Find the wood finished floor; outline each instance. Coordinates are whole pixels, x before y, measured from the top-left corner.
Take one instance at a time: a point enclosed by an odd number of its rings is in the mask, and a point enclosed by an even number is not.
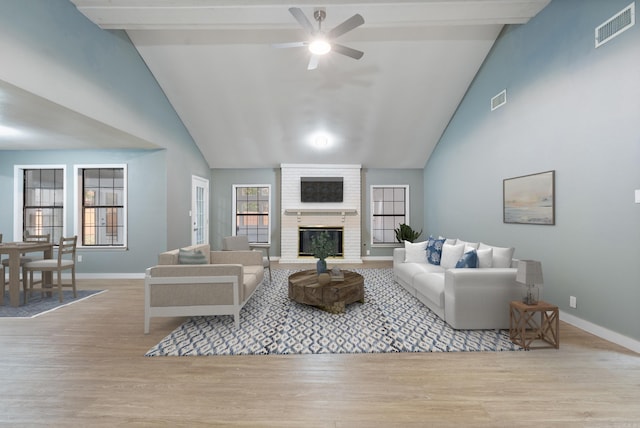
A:
[[[98,296],[33,319],[0,319],[0,426],[183,427],[228,426],[259,427],[470,427],[640,427],[640,356],[561,322],[561,349],[541,349],[523,352],[444,353],[207,357],[143,357],[145,352],[181,323],[185,318],[152,319],[150,335],[143,335],[143,280],[80,280],[80,288],[110,290]],[[363,267],[382,266],[369,263]]]

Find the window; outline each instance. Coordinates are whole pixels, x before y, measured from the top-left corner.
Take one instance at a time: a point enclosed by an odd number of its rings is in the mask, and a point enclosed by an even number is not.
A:
[[[371,186],[371,229],[372,245],[394,245],[398,243],[395,236],[395,230],[403,223],[409,224],[409,185],[403,185],[401,186]]]
[[[270,243],[270,185],[234,185],[233,187],[235,227],[232,235],[247,235],[250,243]]]
[[[60,168],[26,168],[21,170],[23,186],[22,193],[22,230],[21,237],[27,234],[36,235],[49,234],[52,242],[58,242],[63,235],[64,205],[64,170]]]
[[[111,247],[122,248],[126,246],[127,229],[126,218],[126,203],[127,199],[126,186],[126,167],[122,165],[106,166],[76,167],[77,188],[79,189],[79,211],[78,215],[79,223],[77,228],[80,246],[105,248]]]

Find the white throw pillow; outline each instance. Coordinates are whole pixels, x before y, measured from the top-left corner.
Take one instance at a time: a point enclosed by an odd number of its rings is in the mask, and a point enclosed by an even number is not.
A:
[[[458,238],[455,244],[457,245],[462,244],[464,244],[468,246],[472,249],[478,249],[479,245],[478,243],[464,241],[459,239]],[[465,254],[467,251],[468,250],[465,250]]]
[[[510,268],[515,248],[509,247],[499,247],[491,246],[481,243],[479,249],[485,249],[490,248],[493,250],[492,265],[493,268]]]
[[[464,246],[465,246],[464,251],[465,254],[470,251],[475,250],[477,250],[477,247],[475,247],[469,243],[465,243]],[[458,245],[460,244],[462,243],[458,243]]]
[[[478,258],[478,268],[491,268],[492,266],[493,249],[489,248],[485,249],[481,249],[477,250],[476,251]]]
[[[450,245],[454,245],[456,244],[456,240],[455,238],[451,239],[452,238],[447,238],[440,236],[439,239],[445,239],[445,243]]]
[[[426,253],[426,249],[428,241],[413,243],[404,240],[405,248],[405,263],[427,263]]]
[[[454,268],[459,260],[462,256],[465,248],[464,244],[456,245],[450,245],[445,243],[442,248],[442,252],[440,265],[444,268]]]

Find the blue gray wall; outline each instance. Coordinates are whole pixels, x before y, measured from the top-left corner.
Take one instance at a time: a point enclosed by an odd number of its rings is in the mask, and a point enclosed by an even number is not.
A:
[[[600,48],[594,48],[594,29],[629,4],[629,0],[555,0],[526,25],[508,26],[498,39],[426,166],[424,174],[426,227],[430,233],[516,248],[516,257],[542,260],[544,275],[544,298],[560,307],[563,312],[632,339],[640,340],[640,262],[640,204],[634,204],[634,189],[640,188],[640,127],[640,26],[636,25]],[[503,224],[502,219],[502,179],[549,170],[556,170],[556,226]],[[492,112],[489,107],[491,97],[506,88],[508,104]],[[568,308],[569,296],[577,296],[577,309]]]
[[[40,72],[32,81],[8,82],[28,90],[48,85],[58,91],[67,91],[71,100],[83,99],[89,105],[82,113],[101,120],[126,123],[133,134],[159,146],[159,151],[42,151],[0,151],[0,231],[13,230],[13,165],[62,163],[68,164],[67,174],[73,174],[73,164],[123,161],[129,164],[129,252],[107,252],[95,250],[83,257],[84,261],[79,267],[79,272],[141,272],[155,261],[160,251],[190,244],[191,176],[210,178],[210,168],[125,32],[102,30],[87,19],[67,0],[0,1],[0,37],[11,46],[20,46],[20,51],[12,58],[3,53],[0,76],[7,75],[27,59],[38,64]],[[67,80],[48,83],[52,73],[55,69],[55,76],[66,76]],[[68,191],[66,203],[71,209],[73,202],[72,196]],[[73,230],[72,218],[67,218],[67,230]],[[33,74],[33,68],[24,69],[24,75]],[[67,187],[72,188],[72,180]]]
[[[65,217],[66,235],[72,235],[76,216],[73,209],[74,193],[74,165],[82,165],[100,163],[127,164],[128,178],[128,250],[85,249],[77,252],[84,257],[78,265],[78,273],[103,273],[107,272],[120,273],[143,273],[144,269],[157,263],[157,251],[165,246],[165,236],[157,231],[166,229],[167,221],[164,208],[166,199],[166,192],[164,186],[150,186],[147,176],[150,172],[156,180],[163,183],[166,179],[165,168],[166,162],[164,150],[151,151],[147,150],[90,150],[70,151],[0,151],[0,207],[0,229],[10,241],[13,228],[13,207],[14,165],[66,165],[65,190]]]

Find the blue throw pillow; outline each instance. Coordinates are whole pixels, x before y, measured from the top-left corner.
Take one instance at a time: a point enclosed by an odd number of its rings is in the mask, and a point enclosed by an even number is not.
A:
[[[437,239],[433,238],[433,236],[430,236],[428,241],[426,250],[427,260],[430,264],[436,265],[440,265],[441,255],[442,251],[442,247],[446,239],[447,238]]]
[[[462,258],[460,258],[456,264],[455,268],[477,268],[478,263],[478,259],[476,250],[472,250],[463,254]]]

